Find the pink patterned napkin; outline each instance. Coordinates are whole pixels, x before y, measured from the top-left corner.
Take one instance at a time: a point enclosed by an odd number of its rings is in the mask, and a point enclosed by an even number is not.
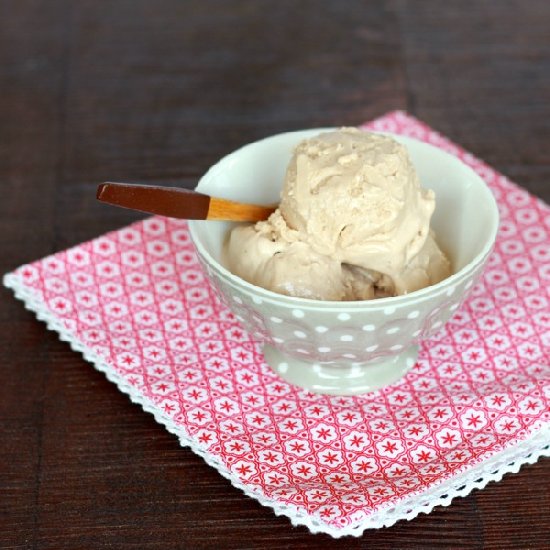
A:
[[[550,276],[550,208],[468,153],[405,113],[393,112],[364,127],[409,135],[447,150],[475,169],[489,184],[499,203],[502,220],[496,247],[483,277],[466,303],[437,335],[423,344],[418,362],[402,381],[364,397],[325,397],[312,394],[281,381],[263,361],[260,344],[252,339],[217,298],[202,272],[190,240],[185,222],[153,217],[22,267],[3,280],[31,310],[113,382],[195,452],[248,495],[314,532],[324,532],[333,536],[360,535],[365,529],[388,526],[403,518],[409,519],[451,500],[549,454],[550,340],[549,286]]]

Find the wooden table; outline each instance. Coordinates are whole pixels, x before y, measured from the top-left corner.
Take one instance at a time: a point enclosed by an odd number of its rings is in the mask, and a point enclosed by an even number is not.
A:
[[[550,157],[548,145],[550,112],[550,4],[546,1],[381,2],[347,1],[148,1],[7,0],[0,3],[0,259],[2,272],[138,219],[134,213],[98,205],[94,197],[96,184],[107,179],[181,184],[190,188],[215,160],[244,143],[285,130],[330,125],[353,125],[397,108],[409,110],[539,196],[550,200]],[[294,527],[234,488],[121,393],[3,290],[0,317],[0,547],[5,548],[139,548],[548,548],[550,461],[544,460],[433,513],[352,539],[335,540]]]

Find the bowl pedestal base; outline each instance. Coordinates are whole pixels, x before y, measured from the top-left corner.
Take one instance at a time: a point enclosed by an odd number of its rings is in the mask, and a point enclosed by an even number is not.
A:
[[[267,363],[281,378],[290,383],[308,390],[314,393],[330,395],[358,395],[371,392],[395,382],[405,375],[416,362],[418,354],[418,346],[412,346],[398,354],[367,364],[348,363],[336,364],[326,364],[304,361],[284,354],[267,343],[263,351]]]

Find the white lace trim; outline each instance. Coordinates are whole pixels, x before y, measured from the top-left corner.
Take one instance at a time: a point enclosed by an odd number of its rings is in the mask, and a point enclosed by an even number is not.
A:
[[[435,506],[448,506],[455,497],[468,495],[473,489],[481,489],[492,481],[500,481],[506,473],[517,473],[522,465],[535,463],[541,456],[550,456],[550,425],[544,424],[527,439],[523,440],[459,474],[419,494],[412,495],[391,506],[379,509],[355,525],[339,528],[329,525],[318,517],[310,515],[302,508],[279,502],[244,484],[227,469],[225,465],[216,458],[201,449],[182,427],[177,425],[156,406],[124,381],[109,364],[70,333],[48,309],[41,298],[34,292],[26,287],[15,273],[4,275],[3,284],[12,290],[17,298],[24,302],[26,309],[33,311],[38,319],[46,323],[47,328],[58,333],[60,340],[68,342],[73,350],[79,352],[123,392],[129,396],[132,402],[140,405],[171,433],[177,436],[181,445],[189,447],[236,487],[265,506],[271,507],[277,515],[286,515],[295,526],[304,525],[313,533],[326,533],[337,539],[343,536],[361,536],[366,529],[374,529],[390,526],[403,519],[411,520],[421,513],[430,513]]]

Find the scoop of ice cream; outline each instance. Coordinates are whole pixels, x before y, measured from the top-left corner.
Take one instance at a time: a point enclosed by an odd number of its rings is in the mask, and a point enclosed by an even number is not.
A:
[[[230,233],[226,246],[226,261],[231,271],[252,283],[282,294],[314,299],[335,300],[343,299],[344,287],[340,262],[325,255],[317,253],[305,242],[301,240],[298,232],[290,229],[281,214],[280,210],[276,210],[267,221],[258,223],[254,226],[238,226]]]
[[[435,207],[434,192],[422,188],[406,149],[390,137],[346,128],[339,131],[326,132],[298,144],[288,167],[278,210],[266,221],[232,230],[226,246],[226,256],[229,269],[248,281],[279,293],[324,300],[355,300],[402,294],[436,283],[450,274],[450,264],[430,233],[430,219]]]

